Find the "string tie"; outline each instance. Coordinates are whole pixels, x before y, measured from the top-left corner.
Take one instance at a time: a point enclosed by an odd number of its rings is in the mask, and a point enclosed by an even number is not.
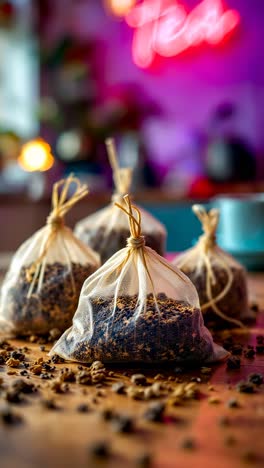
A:
[[[45,259],[51,244],[56,236],[58,231],[64,227],[64,216],[74,205],[86,195],[88,194],[88,187],[80,183],[79,179],[75,177],[71,174],[67,179],[63,179],[54,184],[52,195],[52,210],[47,219],[47,225],[51,225],[51,229],[48,233],[39,256],[27,271],[27,273],[32,280],[28,293],[28,298],[32,295],[35,285],[38,284],[38,290],[40,290],[43,281],[45,265]],[[75,183],[75,189],[69,197],[69,190],[72,183]]]
[[[52,230],[57,230],[61,229],[64,225],[64,219],[62,217],[49,215],[47,219],[47,224],[51,226]]]
[[[145,240],[144,236],[140,236],[135,238],[135,237],[132,236],[127,239],[127,247],[135,249],[139,249],[145,246]]]

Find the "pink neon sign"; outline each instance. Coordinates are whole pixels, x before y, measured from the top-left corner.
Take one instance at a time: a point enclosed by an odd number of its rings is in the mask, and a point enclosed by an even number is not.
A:
[[[203,43],[214,45],[221,43],[237,26],[240,20],[239,13],[235,10],[225,9],[221,0],[204,0],[188,13],[183,5],[177,0],[144,0],[139,5],[132,8],[130,12],[126,15],[126,20],[129,25],[135,29],[133,38],[132,51],[134,62],[140,67],[145,68],[149,66],[153,61],[156,54],[165,57],[175,56],[192,47],[197,46]]]

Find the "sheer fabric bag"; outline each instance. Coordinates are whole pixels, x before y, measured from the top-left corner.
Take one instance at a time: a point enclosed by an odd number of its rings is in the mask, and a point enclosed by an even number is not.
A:
[[[80,292],[84,280],[94,272],[100,265],[99,256],[75,237],[71,229],[64,224],[64,216],[75,204],[88,193],[86,186],[81,185],[78,179],[71,176],[66,180],[62,180],[54,185],[52,199],[53,210],[47,220],[47,224],[22,244],[15,254],[10,267],[3,282],[0,299],[0,324],[5,330],[9,329],[17,335],[46,334],[53,328],[63,331],[70,326],[72,318],[77,306]],[[68,199],[68,193],[73,183],[76,191]]]
[[[115,202],[123,205],[123,196],[130,191],[132,179],[132,168],[119,168],[115,151],[112,140],[108,144],[109,156],[113,170],[113,176],[115,187],[115,192],[109,205],[77,223],[74,231],[77,237],[101,255],[100,256],[103,263],[119,250],[125,247],[127,239],[130,234],[125,212],[116,209]],[[167,234],[164,226],[148,212],[140,208],[142,220],[142,231],[145,237],[145,244],[157,251],[160,255],[164,255],[166,246],[166,238]]]
[[[224,350],[213,343],[210,333],[204,326],[197,292],[190,280],[176,267],[170,264],[145,244],[145,240],[141,230],[141,215],[139,209],[131,205],[129,197],[124,196],[124,205],[118,205],[129,219],[130,229],[130,236],[127,241],[127,246],[116,253],[83,284],[78,307],[73,319],[73,326],[65,332],[53,348],[51,354],[56,353],[67,359],[87,363],[97,360],[105,362],[133,362],[150,363],[170,361],[183,363],[196,362],[207,362],[223,358],[227,354]]]
[[[179,256],[175,258],[173,264],[179,268],[189,277],[197,289],[205,322],[209,326],[243,326],[241,322],[253,316],[249,310],[246,271],[233,257],[224,251],[217,245],[216,238],[216,234],[219,218],[219,211],[213,208],[207,213],[203,206],[199,205],[193,205],[193,211],[201,222],[204,233],[200,237],[196,245]]]

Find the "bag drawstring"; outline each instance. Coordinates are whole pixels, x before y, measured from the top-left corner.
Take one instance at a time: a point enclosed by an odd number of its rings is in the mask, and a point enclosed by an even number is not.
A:
[[[127,208],[117,203],[114,204],[126,213],[129,218],[129,223],[131,235],[127,240],[128,253],[126,257],[120,266],[121,269],[125,265],[128,260],[130,256],[132,251],[140,251],[142,254],[143,263],[146,270],[152,286],[153,291],[153,295],[155,296],[154,287],[153,281],[150,273],[148,268],[145,253],[145,240],[141,230],[141,215],[140,211],[136,206],[132,205],[130,199],[129,195],[125,195],[123,198]],[[186,281],[183,275],[171,266],[164,260],[160,256],[159,259],[160,263],[179,277],[184,281]]]
[[[27,271],[27,275],[31,282],[27,297],[31,297],[36,284],[38,281],[38,290],[40,290],[43,282],[46,260],[46,256],[51,244],[59,231],[64,227],[64,216],[78,201],[88,194],[88,188],[86,184],[81,184],[80,180],[71,174],[67,179],[62,179],[54,184],[52,194],[52,210],[47,219],[47,223],[51,228],[45,241],[40,255],[30,268]],[[68,198],[69,191],[71,184],[75,184],[76,186],[72,195]],[[69,254],[68,249],[65,243],[62,244],[65,250],[67,259],[69,258]],[[73,289],[75,291],[75,284],[74,279],[71,274]],[[60,193],[61,186],[62,188]]]

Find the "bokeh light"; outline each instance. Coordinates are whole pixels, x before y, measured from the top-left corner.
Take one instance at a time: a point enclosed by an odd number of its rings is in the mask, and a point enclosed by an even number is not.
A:
[[[39,138],[38,139],[32,140],[23,145],[18,160],[19,165],[27,172],[41,171],[41,172],[49,170],[53,166],[54,162],[54,158],[51,152],[50,145],[43,140]]]
[[[125,16],[131,9],[135,4],[137,0],[105,0],[106,6],[107,9],[113,14],[117,16]]]

